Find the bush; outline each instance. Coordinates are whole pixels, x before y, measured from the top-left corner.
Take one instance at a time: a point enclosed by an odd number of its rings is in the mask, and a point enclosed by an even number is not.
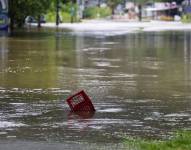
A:
[[[59,15],[60,13],[60,18],[62,22],[71,22],[71,10],[72,4],[70,3],[66,4],[65,4],[61,6],[60,12]],[[51,9],[46,15],[46,21],[49,22],[55,22],[56,20],[56,13],[54,9]],[[80,21],[79,20],[77,17],[77,11],[76,11],[78,7],[77,5],[73,5],[74,9],[73,15],[74,15],[73,21],[76,22]]]
[[[99,10],[100,16],[102,18],[109,16],[111,16],[112,12],[112,10],[108,7],[104,8],[100,8]]]
[[[60,13],[60,18],[62,22],[66,23],[71,22],[71,15],[68,13],[63,11],[61,12]],[[55,22],[56,20],[56,13],[54,12],[48,12],[50,13],[46,14],[45,18],[46,16],[46,22]],[[74,17],[74,22],[77,22],[78,21],[76,17]]]
[[[101,8],[99,7],[89,7],[84,10],[84,18],[92,19],[97,18],[104,18],[111,15],[112,13],[111,9],[108,7]],[[66,4],[65,4],[61,6],[60,15],[62,22],[71,22],[71,8],[74,7],[73,17],[73,21],[75,22],[79,22],[80,20],[77,15],[78,6],[77,5],[73,5],[70,3]],[[46,22],[55,22],[56,20],[56,13],[54,9],[50,9],[50,11],[46,14],[45,18],[46,16]]]
[[[62,11],[63,11],[61,14],[63,22],[71,22],[71,18],[73,15],[73,21],[75,22],[79,22],[79,18],[77,16],[78,5],[77,4],[67,3],[68,4],[64,4],[62,7]],[[71,9],[73,6],[73,12]]]
[[[96,7],[88,7],[90,8],[86,8],[84,11],[84,18],[92,19],[97,18],[103,18],[111,15],[111,9],[108,7],[104,8]]]
[[[54,12],[49,12],[45,15],[46,21],[47,22],[55,22],[56,20],[56,13]]]
[[[165,21],[174,21],[174,18],[170,16],[162,16],[161,15],[160,20]]]
[[[67,12],[62,12],[60,13],[62,22],[70,22],[71,20],[71,15]]]
[[[183,14],[182,21],[182,22],[186,23],[190,23],[191,21],[191,14],[185,14],[184,16]]]

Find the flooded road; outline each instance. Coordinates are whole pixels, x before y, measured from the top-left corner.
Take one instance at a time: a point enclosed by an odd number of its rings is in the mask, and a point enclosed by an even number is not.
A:
[[[15,32],[12,36],[0,36],[0,149],[6,150],[13,149],[64,149],[120,149],[125,148],[121,145],[126,137],[131,136],[158,139],[164,139],[169,137],[173,131],[180,129],[190,129],[191,123],[191,32],[164,32],[130,33],[126,35],[114,36],[98,35],[87,33],[75,33],[63,31],[55,32],[45,30],[40,32],[36,31]],[[68,106],[65,101],[67,97],[82,89],[84,89],[92,99],[97,111],[94,113],[71,113]]]

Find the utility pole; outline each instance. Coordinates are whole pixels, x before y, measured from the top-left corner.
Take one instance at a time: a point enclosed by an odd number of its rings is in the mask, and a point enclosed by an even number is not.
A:
[[[59,24],[59,20],[60,22],[59,17],[59,6],[60,8],[59,4],[60,6],[60,1],[58,0],[56,0],[56,26],[60,25]]]

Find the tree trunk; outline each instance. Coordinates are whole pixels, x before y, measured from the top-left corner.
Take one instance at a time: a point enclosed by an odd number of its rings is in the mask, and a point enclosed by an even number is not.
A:
[[[138,6],[139,10],[139,14],[138,15],[139,21],[142,21],[142,5],[140,3]]]
[[[14,30],[14,26],[15,22],[14,23],[14,18],[15,17],[11,16],[10,21],[10,26],[9,24],[10,28],[10,31],[13,31]]]
[[[38,15],[38,20],[37,18],[38,22],[38,26],[36,27],[41,28],[41,15]]]
[[[113,16],[115,13],[115,7],[113,6],[111,6],[112,14]]]
[[[115,16],[115,7],[111,6],[110,5],[111,11],[112,15],[111,13],[111,19],[114,19],[115,18],[114,14]]]
[[[10,25],[10,31],[12,31],[14,29],[15,19],[14,15],[12,11],[13,4],[13,0],[9,0],[8,2],[9,8],[8,15],[9,13],[10,23],[9,27]]]

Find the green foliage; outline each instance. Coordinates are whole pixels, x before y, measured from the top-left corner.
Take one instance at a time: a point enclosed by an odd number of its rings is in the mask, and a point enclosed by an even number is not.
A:
[[[11,21],[11,25],[14,26],[14,25],[21,26],[24,24],[24,19],[25,21],[26,16],[33,16],[37,18],[40,15],[45,14],[50,6],[50,5],[52,1],[50,0],[9,0],[9,14]]]
[[[96,18],[103,18],[111,15],[111,9],[108,7],[104,8],[96,7],[88,7],[90,8],[86,8],[84,11],[84,17],[87,18],[91,19]]]
[[[140,140],[128,139],[126,142],[127,145],[132,148],[138,150],[191,150],[191,131],[184,131],[182,132],[178,132],[175,136],[175,137],[170,140],[166,141],[148,141]]]
[[[49,11],[45,16],[47,22],[55,22],[56,18],[56,12],[54,11]]]
[[[71,15],[69,13],[65,12],[61,12],[62,20],[64,22],[71,22]]]
[[[99,10],[99,13],[101,18],[105,17],[110,16],[112,12],[110,8],[108,7],[104,8],[100,8]]]
[[[67,3],[62,6],[61,12],[61,15],[63,19],[63,22],[70,22],[72,17],[73,17],[73,21],[75,22],[79,22],[78,21],[77,15],[78,5],[71,2]]]
[[[114,10],[117,5],[123,2],[123,0],[107,0],[107,2],[108,6],[112,9],[112,13],[114,13]]]
[[[184,16],[183,14],[182,21],[184,23],[190,23],[191,21],[191,14],[185,14]]]
[[[75,15],[78,8],[78,5],[76,4],[74,4],[70,2],[70,3],[63,4],[61,10],[62,10],[68,13],[71,13],[71,8],[73,7],[75,11]]]
[[[114,7],[123,2],[123,0],[107,0],[107,4],[112,7]]]
[[[137,0],[136,3],[139,4],[144,4],[148,2],[154,2],[152,0],[148,1],[149,0]],[[159,1],[160,2],[166,1],[164,0],[155,0],[155,2]]]
[[[111,9],[112,11],[112,15],[114,15],[114,11],[117,6],[118,5],[124,3],[124,0],[106,0],[106,1],[108,5]],[[141,3],[139,2],[143,3],[141,2],[146,0],[137,0],[136,3]]]
[[[63,3],[59,6],[61,6],[60,9],[59,14],[61,18],[62,22],[71,22],[71,9],[73,6],[74,10],[73,14],[74,16],[74,22],[77,22],[78,20],[76,13],[77,14],[78,5],[76,4],[74,4],[70,2],[69,3],[65,3],[64,5]],[[56,18],[55,6],[53,4],[46,15],[46,21],[49,22],[55,22]]]

